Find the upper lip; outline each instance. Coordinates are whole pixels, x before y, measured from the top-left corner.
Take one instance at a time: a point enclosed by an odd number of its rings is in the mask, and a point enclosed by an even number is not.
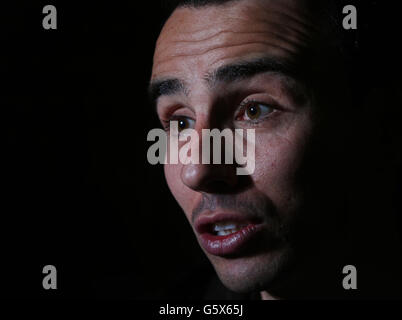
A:
[[[195,231],[200,234],[207,232],[212,232],[214,225],[218,223],[227,222],[237,222],[241,225],[253,224],[257,224],[261,223],[261,219],[259,219],[254,215],[241,212],[219,212],[211,214],[208,212],[202,212],[196,220],[194,224]]]

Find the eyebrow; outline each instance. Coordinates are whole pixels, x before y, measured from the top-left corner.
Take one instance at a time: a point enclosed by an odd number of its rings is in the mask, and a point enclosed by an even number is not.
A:
[[[220,82],[230,83],[246,79],[265,72],[271,72],[281,74],[286,76],[293,77],[296,75],[296,68],[288,62],[277,58],[266,57],[247,61],[242,61],[232,64],[222,66],[205,77],[206,82],[211,86],[213,86]]]
[[[237,62],[232,64],[224,65],[211,72],[208,73],[204,78],[209,87],[213,87],[215,85],[222,82],[227,84],[250,78],[259,74],[267,72],[272,72],[284,75],[292,78],[296,76],[297,70],[294,65],[281,59],[269,57],[264,57],[257,59]],[[166,95],[187,94],[188,92],[185,82],[183,80],[176,78],[160,79],[151,82],[148,89],[148,94],[151,101],[155,106],[157,99],[161,96]]]
[[[157,99],[161,96],[166,95],[173,95],[181,93],[186,94],[186,87],[183,81],[179,79],[175,78],[172,78],[168,79],[164,79],[153,81],[150,84],[148,88],[148,95],[152,103],[156,103]]]

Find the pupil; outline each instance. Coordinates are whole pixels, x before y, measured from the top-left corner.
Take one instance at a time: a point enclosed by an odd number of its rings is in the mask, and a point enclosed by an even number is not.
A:
[[[179,127],[181,128],[185,128],[186,125],[184,120],[180,120],[179,123]]]
[[[258,112],[256,107],[255,106],[251,106],[249,109],[249,113],[252,115],[256,115]]]

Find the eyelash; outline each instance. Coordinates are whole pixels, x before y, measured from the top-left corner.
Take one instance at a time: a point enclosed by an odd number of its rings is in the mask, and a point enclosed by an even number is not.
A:
[[[258,104],[265,105],[270,107],[275,110],[271,113],[277,113],[275,112],[279,109],[277,105],[273,104],[270,104],[262,102],[252,99],[246,99],[240,103],[239,108],[238,106],[239,111],[236,116],[235,119],[240,115],[244,115],[246,108],[251,104]],[[166,120],[163,119],[161,120],[164,130],[168,131],[170,128],[170,122],[173,121],[177,121],[184,118],[189,118],[189,117],[177,115],[172,115]],[[253,123],[258,123],[263,121],[271,116],[271,114],[269,114],[269,115],[261,119],[257,120],[248,120]]]
[[[242,101],[239,106],[239,110],[238,114],[235,118],[235,119],[240,115],[244,115],[246,108],[252,104],[261,105],[267,106],[273,109],[273,112],[266,116],[258,120],[248,120],[253,123],[258,123],[263,121],[267,118],[271,117],[273,113],[275,113],[277,112],[279,108],[277,105],[263,102],[257,100],[251,99],[247,99],[243,101]]]
[[[162,121],[161,119],[162,125],[165,131],[168,131],[170,128],[170,122],[173,121],[178,121],[183,118],[189,118],[184,116],[172,115],[174,116],[169,116],[171,117],[167,120],[162,119]]]

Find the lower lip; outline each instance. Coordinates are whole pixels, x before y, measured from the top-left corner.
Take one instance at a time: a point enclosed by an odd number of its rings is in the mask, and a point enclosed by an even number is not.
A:
[[[248,243],[252,240],[261,229],[261,225],[250,224],[235,233],[223,236],[214,235],[209,233],[203,233],[199,235],[200,245],[209,253],[213,255],[220,256],[224,256],[237,254],[246,247]]]

